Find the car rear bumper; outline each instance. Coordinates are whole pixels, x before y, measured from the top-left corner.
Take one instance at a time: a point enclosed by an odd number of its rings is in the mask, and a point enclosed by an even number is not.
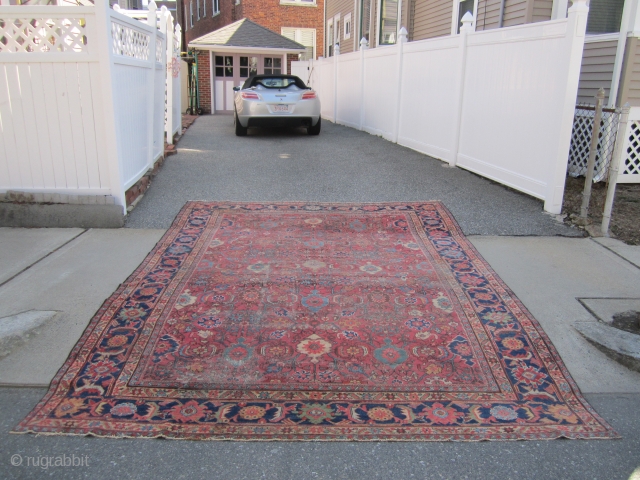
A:
[[[245,117],[239,116],[240,124],[246,127],[309,127],[318,123],[319,116],[278,116],[273,115],[269,116],[249,116]]]

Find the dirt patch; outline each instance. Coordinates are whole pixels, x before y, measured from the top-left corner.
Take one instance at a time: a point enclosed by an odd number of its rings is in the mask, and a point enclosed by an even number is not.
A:
[[[640,184],[618,184],[617,186],[610,228],[611,236],[623,241],[630,245],[640,245]],[[563,213],[568,214],[564,222],[576,225],[575,219],[579,216],[584,184],[584,177],[575,178],[567,176],[563,208]],[[594,225],[599,226],[602,220],[602,214],[606,196],[607,186],[605,182],[599,182],[593,185],[589,209],[589,219]]]

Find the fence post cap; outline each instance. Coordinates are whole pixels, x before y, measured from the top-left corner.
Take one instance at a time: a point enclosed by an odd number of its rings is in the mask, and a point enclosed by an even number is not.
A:
[[[462,22],[461,31],[464,30],[469,30],[472,28],[472,24],[474,20],[474,15],[470,12],[466,12],[464,16],[462,17],[461,22]]]
[[[122,9],[121,8],[118,3],[114,4],[112,8],[114,8],[112,9],[118,12]]]
[[[399,43],[403,43],[407,42],[408,32],[404,26],[399,30],[398,35],[398,39]]]
[[[334,49],[335,55],[339,55],[340,53],[340,45],[341,44],[337,43],[334,45]]]
[[[368,48],[368,42],[365,37],[362,37],[361,41],[360,39],[360,47],[361,49],[365,49]]]
[[[587,5],[587,0],[572,0],[572,5],[568,10],[569,13],[576,12],[588,12],[589,8]]]
[[[147,17],[147,25],[156,28],[157,24],[156,12],[157,8],[156,2],[152,0],[149,4],[148,6]]]

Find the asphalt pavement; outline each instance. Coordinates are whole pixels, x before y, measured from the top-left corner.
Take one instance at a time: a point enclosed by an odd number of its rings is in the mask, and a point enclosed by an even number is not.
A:
[[[448,164],[364,132],[325,121],[320,136],[308,136],[305,129],[250,129],[247,137],[235,137],[232,117],[227,115],[210,115],[199,117],[180,140],[177,154],[169,157],[148,191],[126,221],[128,228],[168,228],[181,207],[189,200],[361,202],[441,200],[453,214],[466,235],[548,235],[581,236],[581,231],[558,222],[555,217],[543,212],[542,202],[459,168],[448,168]]]
[[[614,362],[582,338],[572,326],[576,322],[597,321],[578,298],[640,298],[640,247],[629,247],[613,240],[602,242],[574,237],[581,234],[542,212],[542,203],[464,171],[442,167],[442,163],[374,136],[325,122],[320,137],[307,137],[303,131],[257,131],[242,139],[234,136],[230,117],[200,117],[180,141],[177,155],[171,156],[127,222],[129,228],[106,230],[58,229],[0,229],[0,318],[33,309],[59,312],[52,323],[0,362],[0,478],[42,478],[259,479],[557,479],[640,479],[640,375]],[[499,442],[250,442],[96,438],[79,436],[15,435],[8,432],[33,408],[46,392],[46,387],[99,306],[141,262],[187,200],[283,201],[411,201],[431,199],[444,201],[480,253],[540,322],[590,404],[624,437],[619,440],[566,440]],[[48,466],[57,458],[75,458],[83,464],[75,467]]]

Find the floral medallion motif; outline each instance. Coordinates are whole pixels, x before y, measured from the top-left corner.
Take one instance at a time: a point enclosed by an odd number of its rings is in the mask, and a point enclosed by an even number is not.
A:
[[[310,357],[312,363],[318,363],[321,356],[327,354],[331,348],[331,344],[314,333],[297,345],[297,350],[302,353]]]

